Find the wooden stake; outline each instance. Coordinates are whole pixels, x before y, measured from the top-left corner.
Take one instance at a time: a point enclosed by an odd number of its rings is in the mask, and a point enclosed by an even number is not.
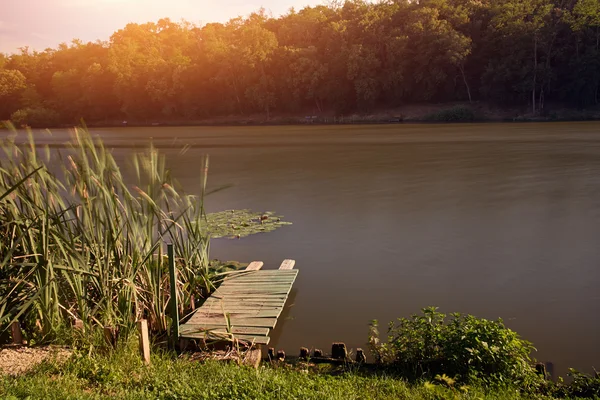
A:
[[[357,349],[356,358],[356,362],[361,363],[366,363],[366,356],[363,350],[364,349],[359,348]]]
[[[110,326],[106,326],[103,328],[103,332],[105,340],[111,347],[115,347],[116,345],[117,339],[116,328]]]
[[[170,300],[169,305],[170,311],[170,315],[172,322],[172,333],[171,342],[173,347],[177,346],[178,344],[180,334],[179,333],[179,315],[177,293],[177,276],[175,267],[174,252],[173,245],[168,243],[167,248],[170,279]]]
[[[309,357],[309,349],[305,347],[301,347],[300,349],[300,353],[299,358],[303,360],[307,360]]]
[[[74,329],[82,331],[84,330],[84,325],[82,320],[77,318],[75,318],[73,325]]]
[[[147,320],[143,319],[139,320],[137,324],[139,333],[139,346],[141,355],[143,360],[145,364],[150,364],[150,347],[148,331],[148,325]]]
[[[277,355],[277,359],[280,361],[284,361],[286,356],[284,351],[282,350],[278,350]]]
[[[23,343],[23,338],[20,326],[20,324],[18,321],[14,321],[11,325],[11,329],[13,341],[13,344],[22,345]]]
[[[346,346],[344,343],[340,342],[338,343],[333,343],[332,346],[331,356],[335,359],[339,359],[343,360],[347,359],[347,351]]]

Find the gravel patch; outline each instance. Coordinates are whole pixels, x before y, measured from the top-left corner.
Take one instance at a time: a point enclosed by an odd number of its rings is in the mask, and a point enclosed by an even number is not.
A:
[[[44,361],[50,359],[54,359],[58,362],[64,362],[70,357],[72,353],[69,349],[63,347],[49,346],[39,347],[12,346],[8,347],[4,347],[0,349],[0,374],[10,375],[15,376],[27,372]]]

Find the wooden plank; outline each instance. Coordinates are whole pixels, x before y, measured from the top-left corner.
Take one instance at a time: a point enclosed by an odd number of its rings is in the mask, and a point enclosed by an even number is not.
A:
[[[247,314],[263,312],[276,313],[280,313],[283,311],[283,307],[270,307],[266,308],[262,307],[246,307],[239,306],[235,307],[230,307],[223,310],[217,307],[204,307],[197,311],[203,314],[218,314],[223,315],[223,313],[238,314],[249,313]]]
[[[226,313],[233,317],[238,317],[242,316],[247,317],[277,317],[281,314],[281,310],[256,310],[246,309],[248,310],[226,311]],[[210,311],[201,309],[193,316],[211,317],[224,316],[223,312],[217,311]]]
[[[246,288],[227,288],[219,289],[214,293],[223,295],[224,294],[260,294],[279,295],[277,294],[285,295],[289,293],[290,289],[289,287],[283,288],[258,288],[248,287]]]
[[[217,298],[213,298],[209,301],[205,302],[202,307],[206,306],[215,307],[222,306],[226,308],[231,307],[238,305],[256,306],[273,307],[279,307],[283,306],[282,302],[286,299],[253,299],[237,298],[234,297],[230,298],[225,298],[221,299]]]
[[[247,300],[236,298],[225,298],[221,299],[217,298],[211,298],[204,303],[201,307],[218,307],[222,306],[226,308],[238,305],[253,306],[276,307],[281,307],[282,299],[269,300],[267,299],[263,300],[257,299],[251,300]]]
[[[237,303],[239,304],[231,303],[227,306],[220,304],[214,304],[206,304],[201,307],[200,310],[209,310],[213,312],[219,312],[237,310],[279,310],[284,307],[281,305],[266,305],[256,304],[248,305],[244,303]]]
[[[220,287],[232,287],[252,285],[261,286],[265,286],[269,285],[276,286],[282,286],[286,285],[288,286],[292,286],[294,282],[293,280],[265,280],[263,281],[237,281],[225,282],[220,285]]]
[[[232,274],[224,279],[231,279],[234,277],[238,277],[261,276],[261,277],[268,276],[282,276],[297,275],[298,271],[293,269],[289,270],[284,270],[279,269],[275,270],[270,270],[248,271],[240,271]]]
[[[242,317],[230,316],[230,322],[232,326],[259,327],[270,328],[274,328],[277,322],[277,318],[246,317]],[[217,325],[225,325],[226,323],[225,318],[221,316],[217,317],[208,317],[198,316],[194,315],[189,322],[191,324],[204,325],[202,324]]]
[[[291,270],[293,269],[295,264],[295,260],[289,259],[285,259],[281,264],[279,268],[279,270]]]
[[[202,333],[213,330],[219,332],[227,332],[227,327],[224,325],[209,325],[211,324],[203,325],[189,324],[181,325],[181,329],[182,335],[187,334],[197,334]],[[270,329],[268,328],[254,327],[236,326],[232,326],[230,331],[234,334],[241,334],[261,336],[268,336]]]
[[[248,271],[255,271],[259,270],[263,267],[264,263],[261,261],[253,261],[247,266],[245,270]]]
[[[148,325],[147,320],[143,319],[139,320],[137,324],[139,333],[139,346],[141,355],[143,360],[145,364],[150,364],[150,345],[148,331]]]
[[[283,301],[288,298],[286,294],[273,294],[261,293],[255,294],[241,293],[235,294],[237,293],[213,293],[213,297],[218,299],[227,296],[227,298],[232,299],[236,298],[237,299],[271,300],[277,300],[281,299]]]
[[[270,338],[267,336],[241,335],[234,335],[233,337],[238,340],[247,343],[262,344],[266,345],[270,342]],[[231,340],[231,338],[226,335],[208,334],[201,333],[199,334],[190,334],[185,336],[185,338],[190,339],[196,339],[219,340]]]
[[[266,283],[274,283],[285,284],[289,285],[293,284],[296,278],[294,275],[293,277],[271,278],[238,278],[224,281],[220,286],[227,285],[239,285],[253,283],[259,283],[257,284]]]
[[[240,288],[249,286],[252,287],[292,287],[292,282],[283,281],[285,282],[270,281],[266,281],[264,282],[228,282],[221,284],[217,290],[221,288]]]

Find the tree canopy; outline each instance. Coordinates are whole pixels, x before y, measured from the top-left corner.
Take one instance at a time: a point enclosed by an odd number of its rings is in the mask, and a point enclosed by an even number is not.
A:
[[[596,0],[384,0],[377,2],[349,0],[291,11],[281,17],[273,18],[260,11],[243,18],[200,26],[185,22],[176,23],[167,19],[141,24],[129,24],[116,32],[106,42],[84,43],[78,40],[42,52],[23,48],[16,54],[0,56],[0,119],[7,119],[18,110],[48,110],[59,116],[61,122],[116,120],[122,118],[139,121],[196,119],[227,115],[287,113],[334,114],[361,112],[419,102],[479,101],[499,106],[520,105],[535,114],[544,114],[550,102],[572,107],[594,106],[600,102],[600,2]]]

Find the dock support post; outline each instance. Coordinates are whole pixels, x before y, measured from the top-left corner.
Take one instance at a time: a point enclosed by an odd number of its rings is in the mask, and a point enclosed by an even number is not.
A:
[[[170,280],[170,314],[172,322],[172,335],[171,342],[174,349],[178,345],[179,335],[179,317],[178,310],[177,287],[177,279],[175,267],[174,252],[172,243],[167,245]]]
[[[23,343],[23,338],[21,330],[19,321],[13,321],[11,325],[11,331],[13,340],[13,344],[20,345],[24,344]]]
[[[343,342],[337,342],[339,343],[334,343],[332,344],[331,357],[335,359],[344,360],[348,358],[346,346]]]
[[[137,326],[138,324],[139,338],[139,345],[141,356],[145,364],[150,364],[150,347],[148,331],[148,325],[147,320],[143,319],[138,321]]]

